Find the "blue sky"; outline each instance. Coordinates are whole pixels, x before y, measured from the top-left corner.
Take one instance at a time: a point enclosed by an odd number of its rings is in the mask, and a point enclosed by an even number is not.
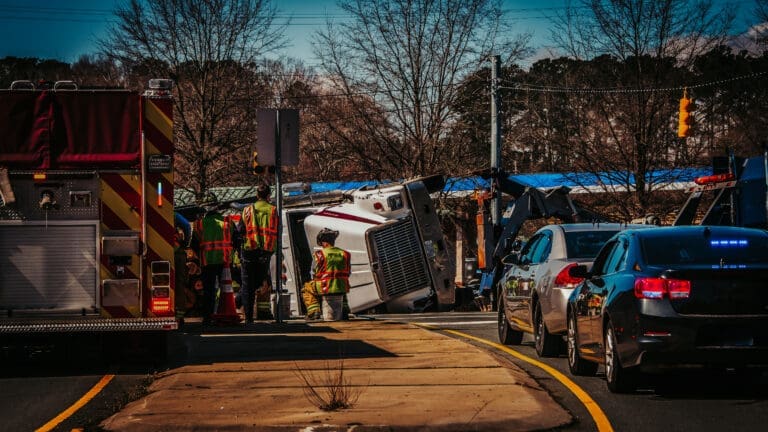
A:
[[[117,0],[0,0],[0,58],[7,56],[49,58],[70,62],[75,62],[80,55],[95,52],[94,40],[103,34],[112,19],[111,12]],[[324,24],[326,14],[335,19],[342,19],[341,11],[335,7],[336,0],[275,0],[282,17],[293,15],[293,19],[285,34],[292,46],[283,53],[292,57],[303,58],[307,64],[315,63],[311,56],[309,38],[316,28]],[[535,46],[547,45],[549,36],[547,16],[555,12],[555,8],[561,8],[566,0],[504,0],[504,7],[520,32],[529,31],[534,35],[533,41]],[[753,6],[752,0],[734,0],[743,14],[749,13]],[[743,26],[735,30],[743,31],[747,29]]]

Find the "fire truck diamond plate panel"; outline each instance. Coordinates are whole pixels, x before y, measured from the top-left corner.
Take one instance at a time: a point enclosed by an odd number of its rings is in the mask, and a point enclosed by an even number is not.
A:
[[[383,277],[378,280],[386,281],[385,290],[388,296],[395,297],[430,286],[428,270],[420,246],[419,240],[411,219],[407,218],[399,222],[390,225],[385,229],[377,230],[371,234],[379,262],[378,271]]]

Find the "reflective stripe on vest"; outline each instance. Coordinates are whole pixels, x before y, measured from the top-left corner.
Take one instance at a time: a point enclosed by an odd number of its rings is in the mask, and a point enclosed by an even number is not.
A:
[[[276,248],[277,238],[277,212],[276,207],[264,201],[257,201],[254,204],[243,209],[242,220],[246,230],[244,249],[249,250],[255,250],[259,249],[269,252],[274,252]]]
[[[218,264],[229,264],[231,259],[232,251],[231,234],[229,222],[226,219],[222,221],[212,217],[206,217],[196,222],[195,227],[199,234],[200,240],[199,242],[201,265]],[[213,223],[202,223],[207,220]]]
[[[317,265],[315,275],[315,279],[319,280],[321,288],[323,294],[343,294],[349,292],[350,261],[350,254],[346,251],[336,247],[330,247],[317,251],[315,254]]]

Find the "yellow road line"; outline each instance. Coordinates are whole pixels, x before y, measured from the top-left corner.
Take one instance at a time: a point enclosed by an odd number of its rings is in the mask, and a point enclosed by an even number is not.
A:
[[[544,363],[522,354],[506,346],[451,329],[442,329],[432,326],[419,323],[414,324],[433,330],[441,330],[458,336],[476,341],[503,351],[517,358],[540,368],[555,378],[571,391],[585,407],[592,417],[597,427],[597,430],[601,432],[612,432],[613,429],[606,415],[595,401],[580,387],[570,379],[554,368]]]
[[[106,375],[75,403],[44,425],[36,430],[36,432],[45,432],[53,430],[57,426],[72,415],[86,404],[102,390],[116,375]]]

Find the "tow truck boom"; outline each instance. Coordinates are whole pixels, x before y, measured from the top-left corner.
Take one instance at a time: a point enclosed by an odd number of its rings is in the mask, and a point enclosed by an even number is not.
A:
[[[478,248],[479,254],[478,267],[481,271],[480,292],[486,296],[490,295],[492,308],[496,307],[496,297],[495,287],[502,273],[504,266],[501,261],[503,257],[510,253],[513,243],[525,221],[532,219],[556,217],[566,223],[579,222],[612,222],[609,218],[581,207],[574,203],[570,196],[570,188],[563,186],[542,190],[520,182],[505,175],[501,175],[495,180],[496,190],[492,190],[490,196],[500,192],[511,196],[512,200],[504,214],[501,223],[503,227],[497,237],[479,225],[490,224],[483,198],[478,199],[479,206],[478,215],[478,233],[485,232],[487,235],[478,235]]]

